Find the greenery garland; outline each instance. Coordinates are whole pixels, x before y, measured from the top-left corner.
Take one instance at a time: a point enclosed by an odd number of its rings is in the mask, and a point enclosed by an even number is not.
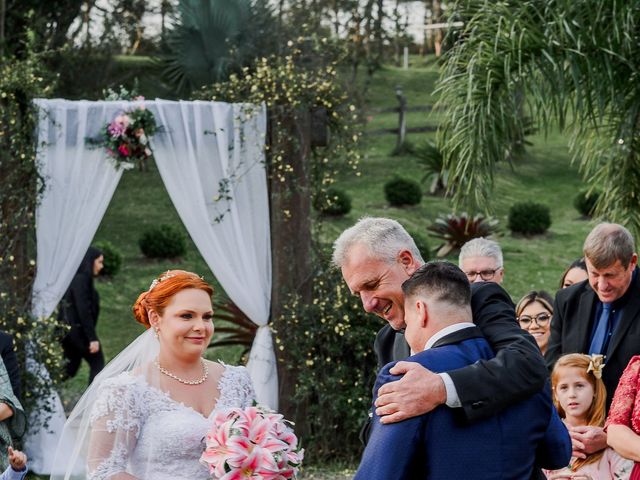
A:
[[[36,265],[34,258],[35,209],[38,195],[44,187],[43,179],[39,176],[36,164],[37,143],[35,137],[39,113],[31,100],[49,95],[53,84],[43,73],[40,59],[30,55],[24,60],[6,59],[0,63],[0,176],[2,183],[0,196],[0,329],[13,335],[22,376],[24,408],[28,411],[34,408],[38,400],[46,398],[61,376],[63,365],[62,349],[58,340],[64,329],[55,318],[36,319],[31,316],[31,291]],[[30,358],[38,364],[46,366],[53,383],[26,369],[27,350]],[[53,406],[38,404],[39,411],[45,413]],[[46,422],[48,416],[40,415],[40,421]]]
[[[312,300],[308,301],[296,293],[290,293],[283,304],[281,316],[273,319],[274,341],[279,354],[278,359],[296,380],[293,398],[287,399],[305,421],[297,424],[307,452],[315,459],[351,460],[359,445],[357,433],[370,406],[372,383],[375,377],[375,361],[372,348],[379,321],[363,311],[360,304],[351,296],[339,273],[328,265],[328,254],[320,249],[312,263],[318,266],[312,274]],[[270,140],[266,153],[270,163],[271,182],[282,183],[289,192],[298,188],[296,166],[292,165],[291,151],[296,150],[300,137],[291,124],[291,119],[301,118],[305,112],[321,113],[325,120],[324,125],[313,125],[312,129],[326,127],[329,140],[322,146],[312,146],[309,160],[311,193],[314,198],[322,198],[334,182],[339,172],[352,172],[359,177],[358,164],[360,159],[361,119],[349,93],[350,89],[340,82],[339,68],[347,52],[327,39],[311,35],[289,41],[282,55],[258,59],[253,66],[231,76],[227,82],[217,84],[202,91],[199,98],[255,105],[266,105],[270,121]],[[239,175],[234,175],[220,182],[218,199],[231,200],[230,185]],[[321,223],[319,218],[312,231],[318,236]],[[281,213],[286,218],[291,218],[287,210]],[[284,324],[287,331],[278,330]],[[337,436],[343,440],[336,444]]]
[[[293,167],[287,163],[287,152],[278,150],[298,139],[288,138],[286,129],[281,128],[283,120],[302,110],[324,113],[330,137],[327,147],[313,147],[311,165],[313,193],[314,197],[324,194],[335,181],[336,175],[342,170],[349,170],[359,177],[358,165],[360,158],[361,121],[356,106],[351,101],[346,88],[340,83],[338,73],[340,64],[346,54],[345,50],[325,38],[306,36],[289,41],[283,54],[257,59],[253,66],[243,68],[240,73],[230,75],[229,80],[203,89],[197,96],[201,99],[250,104],[255,106],[266,105],[273,123],[271,147],[267,147],[272,168],[271,172],[280,182],[291,184],[293,176]],[[230,185],[240,173],[220,181],[218,200],[230,200]]]

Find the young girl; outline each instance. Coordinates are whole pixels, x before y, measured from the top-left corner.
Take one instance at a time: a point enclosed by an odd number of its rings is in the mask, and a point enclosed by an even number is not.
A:
[[[555,405],[568,428],[579,426],[603,426],[605,418],[606,390],[601,378],[603,364],[601,355],[568,354],[561,357],[555,364],[551,378]],[[570,465],[562,470],[544,471],[548,479],[594,479],[628,479],[633,467],[633,462],[620,456],[611,447],[589,455],[586,459],[572,458]]]

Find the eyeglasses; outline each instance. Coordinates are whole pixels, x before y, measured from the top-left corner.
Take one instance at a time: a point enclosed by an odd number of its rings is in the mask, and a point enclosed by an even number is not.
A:
[[[491,269],[480,271],[476,271],[464,272],[470,282],[475,281],[476,277],[480,274],[481,280],[488,281],[494,278],[495,274],[503,267],[499,267],[495,269]]]
[[[548,324],[552,317],[549,313],[541,313],[533,317],[529,316],[521,316],[517,319],[522,327],[529,327],[534,320],[538,326],[543,327]]]

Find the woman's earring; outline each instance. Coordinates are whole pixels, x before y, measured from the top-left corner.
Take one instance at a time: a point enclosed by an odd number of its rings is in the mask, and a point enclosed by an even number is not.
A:
[[[159,331],[158,327],[152,327],[154,328],[155,337],[159,340]]]

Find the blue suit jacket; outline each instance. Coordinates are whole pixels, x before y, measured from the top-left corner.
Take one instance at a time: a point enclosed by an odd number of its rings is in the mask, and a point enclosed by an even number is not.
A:
[[[397,423],[383,425],[374,413],[371,435],[354,480],[391,480],[396,479],[419,480],[467,480],[530,479],[536,459],[542,468],[557,469],[568,465],[571,455],[571,443],[570,438],[551,401],[548,382],[543,391],[487,419],[470,423],[465,419],[462,410],[441,406],[426,414]],[[461,330],[441,338],[432,348],[407,358],[437,373],[460,368],[482,359],[489,359],[495,356],[478,328],[474,327]],[[374,391],[374,402],[381,385],[401,378],[388,373],[394,362],[385,366],[378,375]]]

